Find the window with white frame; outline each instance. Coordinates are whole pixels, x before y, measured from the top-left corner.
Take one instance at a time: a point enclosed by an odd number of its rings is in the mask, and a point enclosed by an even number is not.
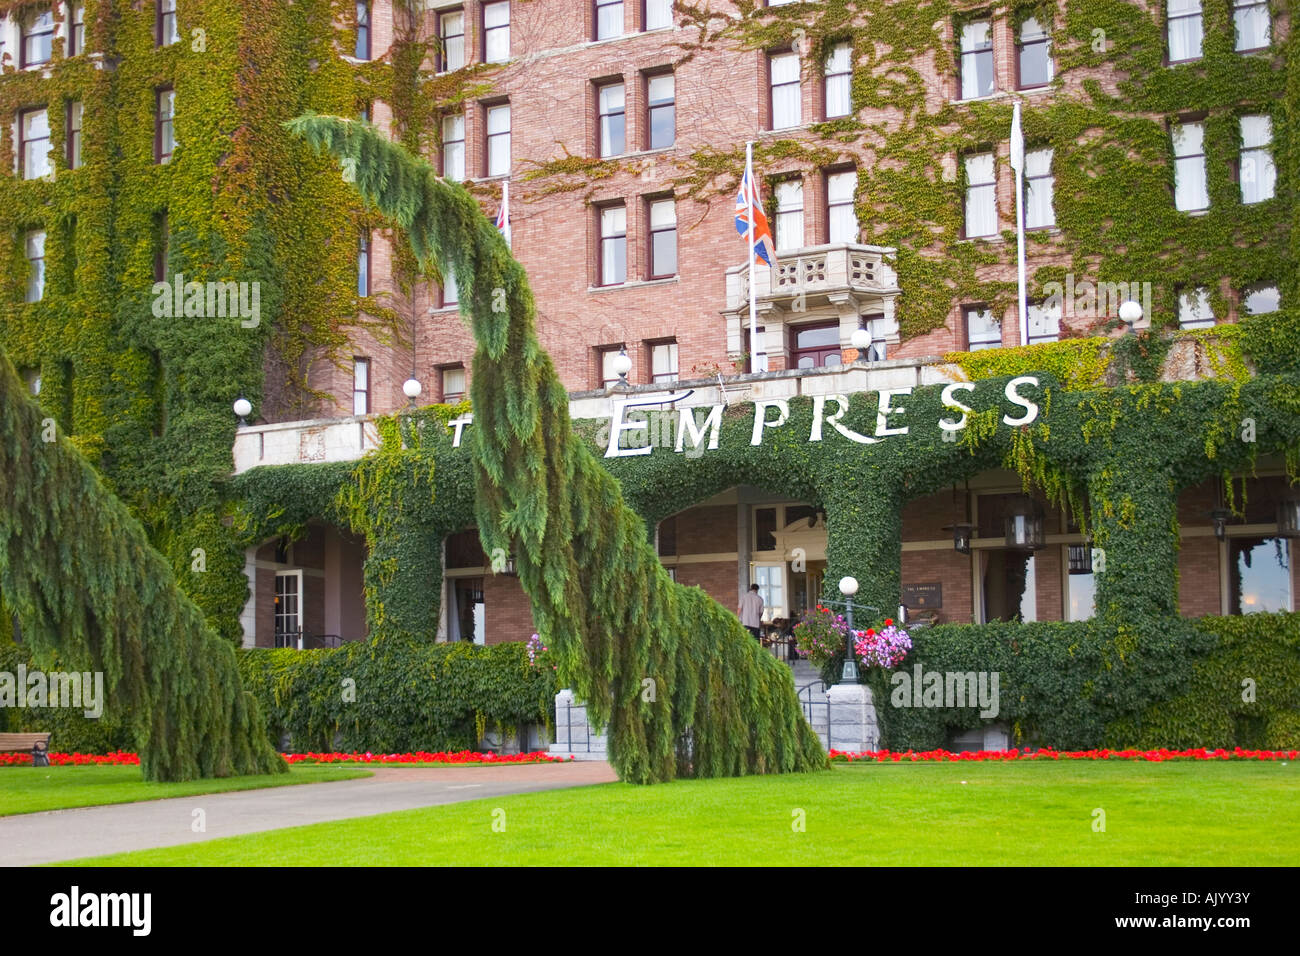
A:
[[[175,90],[171,88],[164,88],[156,91],[155,162],[159,164],[169,163],[176,147],[175,128],[175,109],[176,97]]]
[[[1271,44],[1271,17],[1267,0],[1233,0],[1233,12],[1235,39],[1235,48],[1237,52],[1249,52],[1268,48]]]
[[[1243,310],[1246,315],[1258,315],[1275,313],[1281,309],[1279,286],[1273,283],[1260,283],[1248,287],[1242,291],[1242,302]]]
[[[595,0],[596,23],[595,40],[609,39],[622,36],[624,31],[623,0]]]
[[[449,268],[442,271],[441,300],[443,307],[455,306],[459,304],[459,298],[458,287],[455,275]]]
[[[72,101],[67,104],[65,124],[66,157],[66,164],[69,169],[79,169],[82,164],[82,137],[83,103],[79,101]]]
[[[299,648],[302,636],[303,573],[301,569],[286,571],[277,571],[275,578],[274,613],[273,622],[274,643],[277,648]]]
[[[1002,343],[1001,323],[986,306],[968,306],[963,311],[968,351],[974,351],[1000,347]]]
[[[48,63],[52,55],[52,46],[55,28],[52,9],[48,7],[43,10],[34,12],[22,21],[20,41],[21,61],[20,66],[24,68]]]
[[[599,284],[605,286],[623,284],[626,280],[626,208],[622,204],[615,206],[608,206],[599,210],[600,247],[600,267]]]
[[[644,8],[643,29],[647,31],[668,28],[673,25],[672,12],[672,0],[644,0]]]
[[[460,9],[439,12],[438,19],[439,37],[441,45],[441,67],[444,72],[456,71],[466,66],[464,12]]]
[[[651,373],[653,383],[670,383],[678,381],[678,347],[675,341],[654,343],[650,345]]]
[[[79,55],[85,51],[85,3],[71,3],[69,30],[66,55],[70,57]]]
[[[1025,222],[1026,228],[1045,228],[1054,226],[1056,222],[1053,203],[1054,187],[1054,176],[1052,170],[1053,148],[1045,148],[1025,151],[1025,179],[1026,199]]]
[[[798,126],[802,122],[801,111],[800,67],[798,53],[791,52],[771,55],[769,59],[771,117],[771,128],[775,130]]]
[[[466,371],[462,365],[444,367],[441,372],[442,401],[447,404],[454,404],[463,400],[466,392]]]
[[[1240,119],[1241,142],[1240,169],[1239,174],[1242,204],[1251,204],[1274,198],[1276,182],[1276,169],[1272,153],[1272,126],[1271,115],[1244,115]]]
[[[1171,64],[1199,59],[1202,55],[1203,25],[1202,0],[1167,0],[1167,19],[1168,59]]]
[[[160,47],[170,45],[179,41],[179,31],[177,17],[176,0],[158,0],[156,23],[156,45]],[[358,4],[359,9],[362,4]]]
[[[33,230],[26,233],[25,252],[28,263],[28,278],[25,301],[31,303],[42,301],[45,283],[45,254],[46,234],[45,230]]]
[[[647,79],[648,131],[647,149],[657,149],[671,147],[675,141],[675,76],[671,73],[651,75]]]
[[[357,268],[357,293],[359,297],[366,297],[370,295],[370,232],[363,230],[359,236],[358,245]]]
[[[1031,89],[1048,85],[1053,77],[1053,66],[1050,51],[1050,38],[1048,32],[1036,18],[1029,17],[1020,24],[1017,57],[1018,85],[1021,89]]]
[[[848,42],[834,44],[827,56],[824,69],[825,81],[825,115],[827,119],[851,115],[851,47]]]
[[[677,275],[677,224],[674,200],[670,199],[651,200],[649,208],[650,240],[649,244],[650,260],[649,278],[665,278]]]
[[[964,156],[966,184],[965,213],[965,237],[983,237],[996,235],[998,228],[995,165],[993,152]]]
[[[995,89],[994,62],[991,21],[981,20],[962,24],[960,32],[960,82],[962,99],[971,99],[991,95]]]
[[[511,114],[509,104],[500,104],[486,108],[487,148],[487,176],[508,175],[511,167]]]
[[[1027,303],[1028,344],[1035,344],[1059,341],[1062,312],[1062,304],[1058,297],[1041,303]]]
[[[499,0],[499,2],[486,3],[482,6],[484,57],[484,62],[489,63],[506,62],[510,56],[510,15],[509,0]]]
[[[827,221],[828,227],[828,243],[856,243],[859,237],[859,230],[854,203],[854,196],[857,179],[856,170],[848,170],[829,173],[826,178]]]
[[[463,113],[453,115],[443,116],[442,129],[443,142],[442,146],[443,176],[449,180],[459,182],[465,180],[465,118]]]
[[[615,362],[624,349],[624,345],[617,345],[604,347],[598,350],[601,379],[602,387],[608,387],[619,383],[621,379],[615,368]]]
[[[862,327],[868,331],[871,337],[871,343],[864,358],[867,361],[884,361],[888,358],[887,324],[884,315],[862,316]]]
[[[1175,208],[1181,211],[1198,211],[1209,208],[1208,185],[1206,175],[1206,158],[1204,152],[1204,124],[1199,121],[1173,125],[1172,134],[1173,151],[1175,160]]]
[[[371,411],[370,400],[370,359],[363,357],[354,357],[353,415],[366,415]]]
[[[623,82],[602,85],[597,88],[598,106],[599,154],[602,158],[622,155],[626,150],[625,88]]]
[[[367,0],[358,0],[355,7],[356,21],[356,39],[354,53],[355,59],[366,61],[371,60],[371,3]]]
[[[1198,287],[1193,289],[1181,290],[1178,297],[1178,320],[1181,329],[1209,327],[1215,325],[1215,318],[1209,300],[1209,290],[1203,287]]]
[[[804,217],[803,186],[801,181],[796,179],[779,181],[775,186],[776,208],[776,220],[775,242],[777,252],[803,247],[804,243]]]
[[[19,118],[19,142],[18,157],[20,165],[19,171],[22,179],[37,179],[49,175],[51,168],[49,155],[51,146],[48,113],[46,108],[23,110]]]

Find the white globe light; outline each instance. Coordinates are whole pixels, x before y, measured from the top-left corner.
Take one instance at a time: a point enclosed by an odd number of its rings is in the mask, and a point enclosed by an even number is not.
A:
[[[847,597],[852,597],[857,593],[859,586],[857,579],[851,576],[844,576],[839,583],[839,589],[842,594]]]
[[[404,382],[403,387],[403,391],[406,397],[413,400],[421,394],[422,390],[422,385],[418,380],[413,377]]]
[[[866,353],[872,343],[872,339],[870,331],[864,328],[859,327],[852,332],[851,337],[851,344],[854,349],[861,353]]]
[[[623,350],[618,355],[614,357],[612,364],[613,370],[616,374],[622,376],[627,374],[632,368],[632,361]]]
[[[234,402],[232,407],[235,415],[241,418],[245,418],[252,413],[252,405],[246,398],[239,398]]]
[[[1119,315],[1120,319],[1131,324],[1141,319],[1143,315],[1143,310],[1139,303],[1129,300],[1122,303],[1119,308]]]

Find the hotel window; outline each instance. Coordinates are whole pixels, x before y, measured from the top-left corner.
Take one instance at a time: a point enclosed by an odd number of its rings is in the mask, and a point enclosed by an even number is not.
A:
[[[354,357],[353,415],[365,415],[370,413],[370,358]]]
[[[442,399],[444,404],[454,404],[463,401],[466,393],[466,371],[462,365],[445,367],[441,371],[441,379]]]
[[[173,44],[179,41],[179,33],[177,19],[176,0],[157,0],[156,13],[156,45],[161,47]]]
[[[486,3],[483,7],[483,48],[484,62],[489,63],[505,62],[510,57],[510,12],[508,0],[501,0],[501,2]]]
[[[1168,59],[1171,64],[1199,59],[1202,55],[1202,45],[1203,31],[1201,0],[1167,0]]]
[[[359,297],[366,297],[370,295],[370,234],[368,230],[362,230],[358,242],[357,269],[357,293]]]
[[[34,13],[22,24],[20,41],[21,59],[20,66],[24,68],[48,63],[51,58],[54,33],[53,10],[48,8],[43,11]]]
[[[1178,319],[1180,328],[1184,329],[1210,327],[1216,323],[1209,300],[1209,291],[1202,286],[1194,289],[1180,291],[1178,295]]]
[[[1203,149],[1204,127],[1200,121],[1175,125],[1172,131],[1173,152],[1175,159],[1175,208],[1181,211],[1198,211],[1209,208],[1209,200],[1206,176],[1206,160]]]
[[[670,199],[654,200],[649,203],[650,245],[650,279],[664,278],[677,275],[677,226],[674,200]]]
[[[40,301],[43,297],[45,282],[45,250],[46,234],[44,230],[36,230],[26,233],[25,252],[29,268],[25,302],[31,303]]]
[[[47,108],[21,111],[19,122],[19,136],[20,140],[18,154],[21,178],[30,180],[47,176],[51,171],[49,155],[50,149],[50,132]]]
[[[960,39],[960,83],[962,100],[988,96],[994,92],[994,63],[991,22],[982,20],[962,24]]]
[[[675,141],[675,76],[671,73],[651,75],[647,78],[648,130],[647,149],[657,149],[671,147]]]
[[[836,367],[842,364],[839,321],[825,323],[791,329],[793,367],[800,369],[828,367]]]
[[[603,347],[598,350],[598,356],[602,387],[608,387],[620,383],[620,376],[614,370],[614,364],[615,360],[625,347],[621,344],[612,346]]]
[[[1243,310],[1246,315],[1259,315],[1275,313],[1280,310],[1280,291],[1278,285],[1269,283],[1262,283],[1248,287],[1242,291],[1242,300]]]
[[[746,372],[751,373],[763,373],[769,370],[769,357],[766,349],[760,354],[755,354],[754,346],[749,326],[746,321],[744,325]],[[760,342],[765,342],[766,329],[761,325],[756,329]]]
[[[359,0],[356,4],[356,40],[354,54],[354,59],[367,61],[371,59],[371,3],[367,0]]]
[[[1067,621],[1081,621],[1090,619],[1095,616],[1095,602],[1096,580],[1091,561],[1091,546],[1088,544],[1066,545],[1067,583]]]
[[[595,0],[595,15],[596,23],[595,40],[602,40],[622,36],[624,31],[623,0]]]
[[[777,252],[803,247],[804,242],[804,210],[802,182],[798,180],[786,180],[777,183],[775,188],[776,206],[777,204],[775,242]]]
[[[598,210],[600,234],[600,270],[598,284],[604,286],[617,285],[626,282],[626,208],[622,205],[604,207]]]
[[[66,164],[69,169],[79,169],[82,164],[82,134],[83,104],[80,100],[67,103],[65,127],[66,149]]]
[[[1292,610],[1292,601],[1289,540],[1283,537],[1234,538],[1228,538],[1230,580],[1229,593],[1230,613],[1235,615],[1287,611]]]
[[[859,229],[854,206],[854,195],[857,177],[855,170],[828,173],[826,177],[827,230],[827,241],[831,243],[856,243],[859,237]]]
[[[372,122],[372,102],[363,102],[358,112],[358,119],[362,122],[368,123]]]
[[[464,12],[458,9],[453,11],[445,11],[438,14],[438,25],[441,44],[441,69],[445,72],[457,70],[465,66],[465,45]]]
[[[442,146],[443,176],[449,180],[459,182],[465,179],[465,118],[463,113],[444,117],[442,121],[442,130],[443,142]]]
[[[1062,306],[1060,300],[1053,300],[1053,304],[1045,303],[1027,303],[1028,345],[1059,341]]]
[[[885,361],[887,357],[888,346],[885,327],[885,317],[881,315],[868,315],[861,318],[863,328],[867,329],[871,336],[871,343],[864,358],[868,361]]]
[[[965,215],[965,237],[984,237],[996,235],[998,225],[995,166],[993,153],[986,153],[964,157],[966,182]]]
[[[851,115],[851,48],[849,42],[834,44],[826,58],[824,71],[825,75],[825,117],[829,119]]]
[[[1050,53],[1050,40],[1048,32],[1037,19],[1030,17],[1020,25],[1017,57],[1018,85],[1020,89],[1030,89],[1045,86],[1053,79],[1053,66]]]
[[[443,308],[459,305],[459,298],[458,287],[454,273],[448,269],[442,272],[441,297],[441,301]]]
[[[85,44],[85,27],[84,23],[85,7],[84,3],[75,3],[71,5],[69,33],[68,37],[67,52],[68,57],[76,56],[84,52]]]
[[[1026,199],[1025,225],[1027,229],[1052,227],[1056,223],[1053,204],[1054,180],[1052,170],[1053,148],[1028,150],[1025,154],[1025,177]]]
[[[487,176],[509,175],[511,162],[511,116],[509,103],[487,107]]]
[[[1241,142],[1240,169],[1239,173],[1242,204],[1251,204],[1275,198],[1276,170],[1271,150],[1272,140],[1272,124],[1270,115],[1252,115],[1240,117]]]
[[[967,346],[968,352],[1001,347],[1002,341],[1000,320],[995,319],[991,310],[984,306],[971,306],[963,309],[964,322],[966,329]]]
[[[599,139],[599,156],[608,157],[622,155],[626,150],[625,86],[621,82],[597,86]]]
[[[273,643],[276,648],[302,649],[303,570],[277,571],[275,575],[275,588],[273,620]]]
[[[656,383],[672,383],[678,381],[679,372],[678,367],[678,347],[675,341],[653,343],[650,346],[651,380]]]
[[[644,30],[648,31],[657,29],[668,28],[672,26],[672,0],[644,0]]]
[[[41,374],[39,369],[26,369],[22,371],[22,377],[30,395],[37,398],[40,395],[42,382]]]
[[[176,144],[174,132],[175,92],[171,87],[157,90],[156,97],[155,155],[155,162],[161,164],[170,163]]]
[[[1271,43],[1271,19],[1267,0],[1233,0],[1233,14],[1235,33],[1235,48],[1237,52],[1249,52],[1268,48]]]
[[[782,129],[798,126],[801,122],[801,102],[799,57],[795,52],[770,55],[769,62],[771,109],[771,129]]]

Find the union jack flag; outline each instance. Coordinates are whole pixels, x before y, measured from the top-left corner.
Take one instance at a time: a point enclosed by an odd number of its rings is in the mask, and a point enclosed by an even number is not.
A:
[[[736,199],[735,214],[735,223],[737,231],[748,243],[749,235],[749,212],[752,205],[756,226],[754,236],[754,264],[764,263],[770,267],[775,267],[775,246],[768,220],[763,209],[759,193],[753,182],[751,170],[747,168],[742,178]]]

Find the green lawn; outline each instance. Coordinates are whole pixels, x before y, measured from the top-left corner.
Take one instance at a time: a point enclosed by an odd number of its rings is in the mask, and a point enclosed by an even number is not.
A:
[[[544,865],[548,864],[697,865],[1295,865],[1300,862],[1300,768],[1294,763],[1185,762],[1162,764],[1064,761],[1060,763],[853,765],[818,774],[677,782],[648,787],[613,784],[483,800],[80,861],[112,865]],[[1105,832],[1094,832],[1094,809],[1105,810]],[[797,811],[802,811],[807,829],[796,832]],[[504,820],[504,831],[494,831],[493,822]]]
[[[289,774],[243,776],[174,783],[156,783],[143,780],[140,767],[104,765],[33,767],[28,764],[0,768],[0,816],[69,808],[143,801],[173,797],[350,779],[372,775],[368,769],[321,766],[291,767]]]

